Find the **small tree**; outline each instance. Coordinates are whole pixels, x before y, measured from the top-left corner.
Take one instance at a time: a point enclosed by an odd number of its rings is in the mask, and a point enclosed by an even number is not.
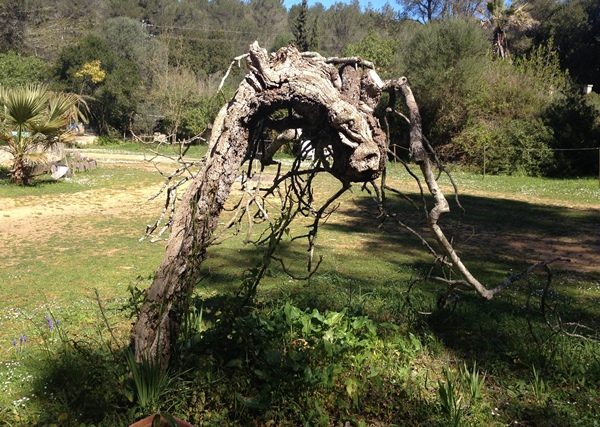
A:
[[[296,20],[293,25],[292,32],[294,36],[296,45],[300,51],[308,51],[310,46],[308,23],[307,14],[308,16],[308,7],[307,0],[303,0],[300,7],[300,11],[298,16]]]
[[[369,58],[375,65],[380,73],[383,69],[384,74],[389,71],[389,69],[393,62],[398,45],[396,41],[390,38],[384,39],[374,30],[372,28],[365,37],[358,44],[348,44],[344,50],[344,55],[349,56],[359,56],[363,58]]]
[[[70,119],[79,116],[80,112],[77,108],[79,97],[73,94],[52,92],[44,85],[28,85],[10,89],[0,87],[0,140],[2,144],[0,148],[12,155],[11,182],[18,184],[28,184],[31,178],[32,167],[36,164],[46,162],[46,151],[54,145],[62,141],[67,141],[72,134],[66,129]]]

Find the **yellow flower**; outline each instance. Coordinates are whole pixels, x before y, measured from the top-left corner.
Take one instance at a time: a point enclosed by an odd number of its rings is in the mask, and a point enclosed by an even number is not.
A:
[[[99,83],[103,81],[106,75],[105,71],[101,69],[101,60],[94,60],[94,61],[86,63],[82,66],[81,70],[75,73],[75,77],[84,77],[89,76],[91,81],[94,83]]]

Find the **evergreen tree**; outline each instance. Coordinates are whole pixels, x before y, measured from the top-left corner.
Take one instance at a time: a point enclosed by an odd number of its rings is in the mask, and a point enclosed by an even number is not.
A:
[[[295,39],[294,40],[297,47],[300,51],[308,51],[310,47],[309,36],[310,31],[308,27],[308,7],[307,0],[302,0],[298,16],[295,21],[292,30]]]

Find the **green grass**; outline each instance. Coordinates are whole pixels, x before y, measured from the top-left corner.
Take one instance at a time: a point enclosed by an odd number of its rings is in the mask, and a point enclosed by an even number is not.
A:
[[[435,309],[441,286],[430,282],[412,283],[428,270],[432,261],[418,240],[389,219],[380,224],[375,203],[356,189],[342,199],[340,206],[320,232],[316,253],[325,256],[319,272],[306,282],[292,279],[273,263],[250,310],[233,319],[226,317],[227,300],[239,289],[244,270],[255,267],[261,258],[251,245],[241,246],[241,238],[232,238],[210,249],[182,339],[183,356],[174,363],[159,409],[204,426],[275,425],[290,426],[367,425],[379,420],[380,425],[436,426],[457,425],[511,425],[594,426],[600,416],[600,345],[551,333],[540,314],[539,303],[546,276],[539,272],[486,303],[467,290],[457,302],[442,310]],[[83,219],[66,216],[55,221],[49,234],[11,243],[0,270],[0,425],[114,426],[131,424],[140,402],[124,355],[135,299],[130,299],[128,285],[137,284],[143,290],[161,259],[165,245],[138,241],[146,226],[161,210],[157,204],[143,208],[93,211]],[[547,240],[582,242],[600,228],[594,180],[550,180],[515,177],[482,177],[459,172],[454,175],[460,186],[465,215],[461,218],[456,209],[442,221],[444,228],[461,221],[454,238],[462,258],[481,281],[490,286],[547,254],[535,252]],[[0,206],[9,201],[23,207],[35,204],[36,197],[104,194],[111,197],[140,188],[158,188],[159,174],[142,169],[102,164],[98,170],[79,175],[85,182],[40,183],[30,187],[11,187],[0,182]],[[550,302],[565,322],[578,322],[595,327],[599,314],[600,268],[591,262],[597,254],[584,252],[581,271],[555,264]],[[296,274],[303,274],[306,246],[286,239],[280,249]],[[392,194],[388,208],[413,227],[421,227],[421,212]],[[402,170],[391,169],[390,178],[414,200],[420,200]],[[96,288],[118,343],[114,342],[94,297]],[[318,187],[335,192],[335,181],[324,177]],[[291,234],[300,234],[304,223],[294,224]],[[59,323],[49,329],[46,315]],[[564,243],[557,252],[571,248]]]
[[[20,186],[11,184],[7,176],[0,178],[0,198],[16,198],[34,196],[41,194],[48,195],[71,194],[89,190],[111,189],[117,191],[121,191],[129,187],[134,182],[141,186],[145,186],[160,182],[161,178],[159,174],[155,171],[148,171],[141,168],[134,168],[126,169],[118,167],[111,167],[109,164],[94,170],[74,174],[73,179],[56,181],[48,175],[43,175],[38,177],[28,186]]]
[[[118,140],[114,140],[115,143],[104,145],[87,145],[79,147],[80,149],[91,152],[97,150],[113,152],[134,153],[149,153],[153,152],[171,156],[177,156],[182,148],[180,145],[176,144],[171,145],[171,144],[144,143]],[[192,158],[201,158],[206,152],[207,148],[207,144],[199,144],[187,146],[186,156]]]
[[[520,199],[530,199],[537,204],[545,202],[564,205],[590,204],[600,208],[600,180],[596,177],[558,179],[521,176],[497,175],[487,175],[484,179],[483,175],[463,171],[459,168],[456,169],[450,166],[451,175],[461,194],[469,193],[471,191],[485,192],[488,196],[507,198],[516,197]],[[409,179],[403,166],[391,163],[388,172],[390,177]],[[445,174],[439,181],[447,190],[449,195],[450,181]]]

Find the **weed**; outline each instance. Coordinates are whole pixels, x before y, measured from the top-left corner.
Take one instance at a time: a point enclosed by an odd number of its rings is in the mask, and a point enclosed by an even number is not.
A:
[[[464,409],[461,403],[462,399],[462,395],[459,390],[460,386],[459,379],[454,376],[448,367],[444,367],[442,371],[443,379],[438,379],[438,392],[442,411],[447,418],[449,426],[456,427],[463,425]]]
[[[162,367],[158,356],[153,358],[147,357],[142,357],[140,362],[136,361],[132,351],[130,350],[125,352],[127,364],[129,368],[133,385],[129,390],[133,389],[133,393],[129,392],[128,397],[133,401],[135,397],[136,406],[132,410],[134,415],[140,415],[156,413],[160,410],[164,402],[164,398],[169,389],[172,380],[167,370]]]
[[[482,394],[486,379],[486,375],[479,372],[476,365],[476,361],[474,361],[472,369],[470,371],[465,362],[459,369],[459,375],[461,386],[467,393],[470,398],[470,403],[472,406],[477,404],[482,398]]]
[[[547,385],[542,376],[540,372],[536,368],[534,364],[532,367],[532,376],[533,376],[531,384],[532,390],[535,397],[539,402],[545,400],[546,394],[548,390]]]

